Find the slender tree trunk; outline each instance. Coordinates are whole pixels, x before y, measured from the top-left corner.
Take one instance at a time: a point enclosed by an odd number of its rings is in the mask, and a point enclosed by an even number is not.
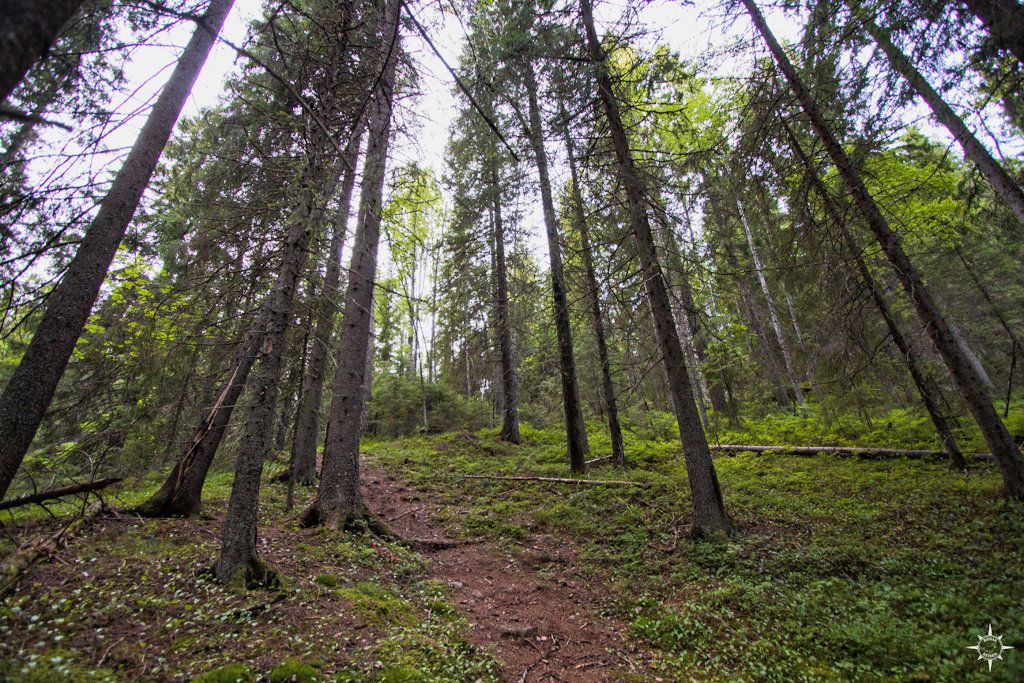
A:
[[[917,269],[903,249],[898,239],[865,186],[859,174],[827,123],[818,105],[769,28],[753,0],[742,0],[758,31],[762,35],[779,67],[802,106],[811,123],[852,195],[863,217],[888,259],[966,403],[973,415],[990,449],[999,465],[1007,495],[1024,499],[1024,458],[996,411],[980,377]]]
[[[846,248],[883,319],[893,342],[907,366],[908,371],[943,446],[949,457],[951,466],[959,470],[966,470],[966,461],[959,448],[951,428],[938,402],[940,391],[938,385],[928,374],[922,361],[910,342],[905,337],[887,300],[886,294],[881,284],[874,278],[832,197],[813,164],[787,125],[786,130],[792,148],[805,167],[806,176],[821,199],[835,230],[839,232]]]
[[[225,381],[210,402],[210,407],[201,420],[192,438],[162,486],[153,496],[136,508],[135,512],[146,517],[192,516],[201,510],[201,495],[206,476],[229,424],[233,411],[246,387],[247,379],[264,339],[269,313],[269,299],[261,307],[245,339],[239,344]]]
[[[673,393],[691,494],[694,514],[691,532],[695,536],[718,531],[731,531],[732,525],[727,514],[705,434],[696,407],[687,369],[673,319],[669,297],[663,273],[657,261],[654,240],[645,207],[644,187],[635,166],[605,63],[605,56],[595,29],[590,0],[581,0],[582,17],[591,61],[595,67],[599,96],[603,105],[628,202],[631,222],[662,363],[670,378],[669,390]]]
[[[302,396],[297,415],[295,437],[292,445],[290,477],[295,483],[310,487],[315,482],[317,444],[319,436],[319,422],[331,335],[337,316],[342,251],[347,237],[349,216],[362,133],[360,125],[359,134],[352,137],[344,161],[342,189],[327,255],[327,266],[321,292],[316,303],[313,341],[303,382]]]
[[[508,279],[505,249],[505,233],[502,215],[501,192],[496,170],[492,167],[490,172],[491,190],[493,195],[494,229],[493,239],[494,245],[495,314],[496,334],[498,341],[501,369],[503,420],[500,439],[517,444],[521,441],[518,417],[518,384],[514,356],[509,312],[508,289]]]
[[[36,433],[99,294],[102,283],[187,98],[234,0],[212,0],[202,22],[198,25],[95,217],[60,283],[48,297],[46,307],[32,340],[0,399],[0,499],[6,493]]]
[[[373,301],[380,233],[382,196],[390,133],[396,62],[399,49],[399,0],[388,0],[381,27],[381,61],[383,68],[369,107],[368,128],[368,146],[364,165],[360,205],[349,272],[344,315],[333,386],[320,484],[314,501],[301,516],[305,527],[326,524],[339,529],[372,518],[363,503],[360,490],[359,444],[363,429],[362,418],[367,401],[368,357],[372,358],[371,336]]]
[[[996,47],[1008,51],[1016,57],[1020,63],[1024,65],[1024,7],[1016,0],[965,0],[966,6],[982,21],[989,33],[991,41]]]
[[[1020,222],[1024,224],[1024,191],[992,156],[968,128],[961,119],[915,67],[906,55],[893,42],[888,32],[874,22],[857,0],[847,0],[852,10],[887,57],[890,64],[924,100],[935,116],[957,140],[967,157],[975,164],[997,193],[1009,206]],[[992,0],[978,0],[975,4],[979,6]],[[1018,44],[1023,40],[1018,36]],[[1024,28],[1024,19],[1020,24]]]
[[[563,134],[566,144],[566,149],[571,181],[571,196],[575,226],[580,236],[582,257],[592,325],[598,348],[601,371],[601,382],[604,404],[607,411],[613,463],[621,468],[626,465],[622,431],[619,419],[616,394],[606,336],[603,313],[600,300],[600,294],[593,257],[593,249],[583,204],[573,143],[567,123],[563,123]],[[563,108],[562,117],[566,116]]]
[[[69,21],[76,15],[84,0],[6,0],[0,18],[0,104],[4,103],[35,63],[45,56]],[[205,17],[211,29],[216,22],[214,1]]]
[[[277,413],[276,423],[277,427],[272,449],[268,453],[269,460],[276,460],[277,453],[285,450],[287,444],[288,428],[291,423],[294,433],[293,406],[297,399],[301,405],[302,377],[304,376],[308,358],[310,318],[308,314],[296,320],[297,332],[301,330],[301,345],[299,349],[299,358],[297,363],[293,360],[288,369],[288,380],[284,383],[285,392]],[[289,341],[287,337],[281,342],[287,347]],[[298,335],[293,333],[293,337]]]
[[[278,276],[270,296],[267,329],[259,356],[259,365],[253,390],[253,397],[235,465],[235,475],[222,534],[222,544],[215,570],[216,579],[228,583],[243,575],[246,584],[265,584],[273,580],[273,574],[259,559],[256,548],[258,525],[259,493],[264,463],[273,445],[273,417],[279,391],[282,352],[285,345],[285,337],[294,305],[294,294],[308,254],[308,245],[314,228],[323,216],[317,204],[328,200],[317,191],[324,183],[323,154],[328,146],[323,133],[317,131],[310,142],[311,150],[301,182],[300,198],[287,235]]]
[[[694,394],[701,419],[706,430],[709,426],[706,404],[707,388],[701,367],[696,342],[696,318],[692,294],[686,271],[683,265],[678,243],[675,238],[669,216],[659,205],[656,221],[668,263],[665,275],[667,286],[671,294],[674,288],[676,295],[671,297],[673,314],[677,322],[677,332],[680,338],[687,366],[690,370],[691,388]],[[673,279],[673,272],[677,275]]]
[[[568,455],[572,472],[584,472],[586,456],[589,450],[579,394],[572,339],[569,307],[565,284],[557,217],[555,211],[549,175],[547,154],[544,148],[543,130],[538,101],[538,89],[532,62],[528,59],[523,62],[523,75],[528,97],[529,113],[529,124],[527,130],[534,153],[540,185],[543,212],[548,244],[556,332],[558,340],[563,401],[566,424]]]
[[[775,336],[782,354],[788,379],[793,390],[801,417],[807,417],[807,408],[790,350],[783,331],[775,300],[768,285],[750,225],[741,203],[737,198],[737,208],[748,244],[758,279],[765,299]]]

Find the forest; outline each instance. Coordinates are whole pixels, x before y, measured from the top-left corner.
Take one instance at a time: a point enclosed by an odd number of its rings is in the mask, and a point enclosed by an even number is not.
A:
[[[697,681],[1024,681],[1024,3],[1008,0],[5,0],[0,20],[0,681],[404,682]]]

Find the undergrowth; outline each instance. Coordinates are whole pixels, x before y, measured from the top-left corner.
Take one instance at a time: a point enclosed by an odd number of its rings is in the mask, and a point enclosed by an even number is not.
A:
[[[284,485],[266,485],[261,506],[260,555],[277,568],[286,581],[279,591],[242,591],[214,583],[208,576],[219,545],[220,519],[150,520],[128,516],[97,521],[60,554],[59,561],[30,571],[16,591],[0,605],[0,680],[16,683],[70,681],[198,680],[206,683],[343,681],[353,683],[387,680],[446,682],[497,680],[498,667],[492,655],[469,644],[464,635],[468,627],[454,609],[443,586],[428,577],[426,559],[407,548],[364,535],[298,528],[294,513],[284,512]],[[230,485],[229,474],[214,472],[203,491],[208,513],[221,514]],[[124,508],[151,493],[150,484],[110,498]],[[45,527],[59,524],[61,520],[34,519],[39,510],[6,523]],[[299,510],[311,493],[300,491]],[[396,667],[403,668],[405,678],[394,678]]]
[[[448,523],[465,534],[490,536],[512,547],[536,534],[575,539],[584,574],[610,585],[607,611],[629,624],[629,634],[655,650],[656,676],[666,680],[777,681],[877,680],[956,681],[1024,681],[1024,654],[1009,649],[991,671],[970,647],[991,624],[1007,645],[1024,646],[1024,571],[1020,540],[1024,535],[1024,505],[1000,497],[1000,480],[993,464],[978,464],[968,474],[953,473],[942,460],[866,460],[848,457],[739,454],[715,459],[726,503],[738,529],[734,535],[693,543],[679,536],[690,518],[688,486],[679,441],[627,439],[628,470],[598,469],[589,476],[640,481],[650,488],[585,486],[464,479],[465,474],[566,476],[563,434],[523,428],[523,446],[500,443],[494,431],[440,435],[366,444],[373,462],[447,502]],[[738,437],[761,443],[793,443],[822,436],[808,425],[796,431],[784,417],[770,434],[761,425]],[[902,433],[886,424],[896,435],[888,441],[873,433],[868,443],[893,447],[923,447],[915,429]],[[608,442],[600,427],[590,428],[593,457],[608,453]]]

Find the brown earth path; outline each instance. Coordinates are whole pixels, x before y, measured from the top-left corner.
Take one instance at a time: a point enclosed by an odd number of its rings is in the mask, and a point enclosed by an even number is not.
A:
[[[573,544],[548,536],[533,536],[522,546],[525,551],[512,553],[491,542],[461,545],[423,551],[431,559],[430,574],[450,586],[458,608],[471,625],[471,640],[481,646],[493,645],[501,663],[503,679],[511,683],[546,683],[552,681],[588,681],[661,680],[643,675],[649,664],[645,653],[629,640],[625,624],[601,615],[601,587],[579,577]],[[363,494],[368,507],[387,521],[397,533],[408,538],[452,538],[451,533],[433,518],[442,506],[391,475],[364,465]],[[554,568],[546,573],[537,570],[542,567]]]

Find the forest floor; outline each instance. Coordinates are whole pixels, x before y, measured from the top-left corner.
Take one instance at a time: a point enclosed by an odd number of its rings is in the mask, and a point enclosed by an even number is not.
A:
[[[566,476],[561,434],[524,428],[524,445],[502,444],[491,430],[365,442],[367,503],[405,537],[465,539],[465,544],[418,552],[365,535],[300,529],[284,506],[284,486],[267,484],[262,498],[260,552],[284,577],[281,591],[245,591],[212,583],[206,574],[216,554],[230,474],[213,473],[205,491],[209,519],[144,520],[128,515],[98,518],[51,558],[30,570],[0,608],[0,679],[13,681],[120,680],[416,681],[945,680],[1024,681],[1024,506],[998,497],[999,478],[992,464],[977,465],[969,474],[952,473],[942,462],[744,454],[716,459],[725,498],[738,533],[692,543],[681,535],[689,516],[688,490],[677,442],[629,440],[629,469],[596,468],[588,477],[635,480],[645,487],[614,487],[467,479],[466,474]],[[19,542],[60,525],[69,505],[55,507],[56,519],[30,511],[2,518],[6,532]],[[989,669],[971,649],[990,624],[1011,649]],[[149,489],[128,487],[109,501],[124,509]],[[590,436],[595,455],[606,447],[599,432]]]

